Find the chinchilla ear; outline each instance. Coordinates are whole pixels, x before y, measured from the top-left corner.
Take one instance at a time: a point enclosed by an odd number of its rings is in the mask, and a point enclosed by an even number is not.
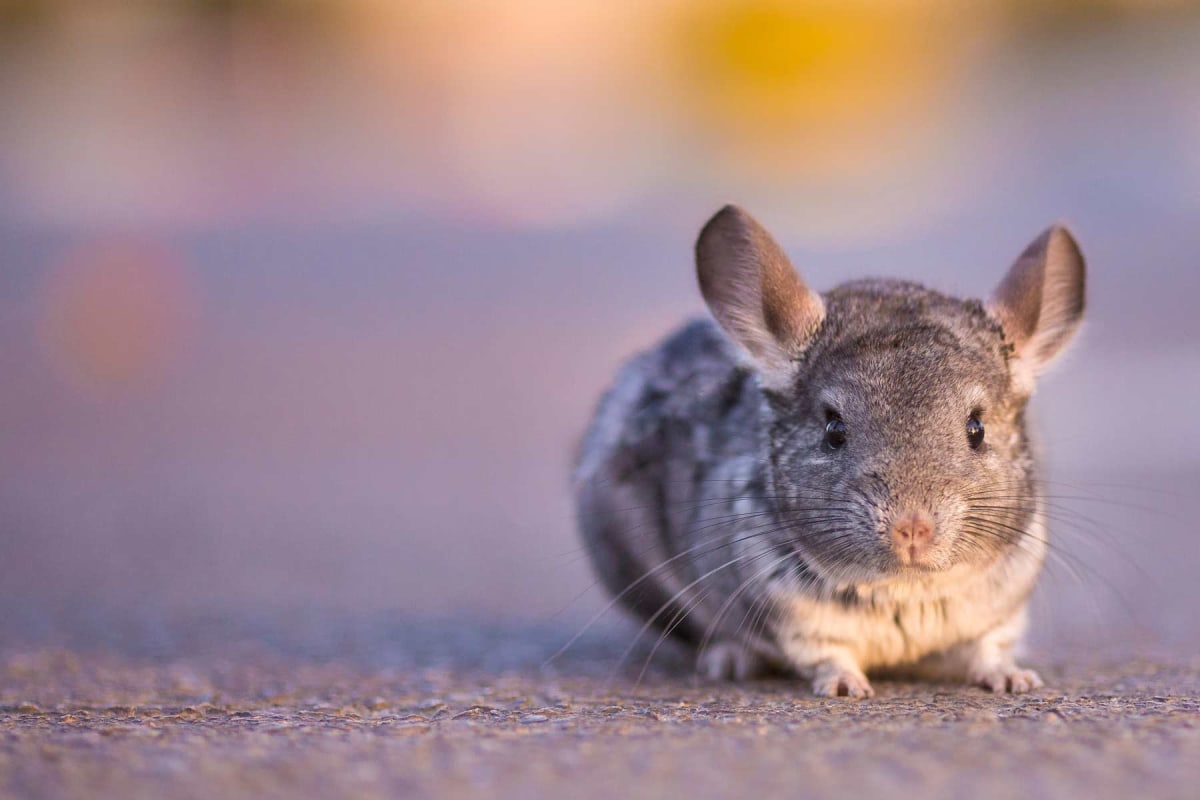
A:
[[[988,303],[988,310],[1000,323],[1006,338],[1014,347],[1019,373],[1014,373],[1032,388],[1032,381],[1065,347],[1079,326],[1084,312],[1086,275],[1084,258],[1074,238],[1065,227],[1055,224],[1028,246],[993,293]]]
[[[696,262],[700,289],[712,313],[725,332],[749,354],[759,369],[764,387],[785,389],[795,375],[795,359],[804,352],[824,318],[825,308],[821,297],[804,283],[776,241],[754,218],[737,206],[727,204],[703,227],[696,244]]]

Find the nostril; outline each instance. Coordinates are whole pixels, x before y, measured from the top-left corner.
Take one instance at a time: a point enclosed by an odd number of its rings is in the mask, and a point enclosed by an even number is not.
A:
[[[934,526],[932,518],[928,513],[921,511],[906,511],[899,515],[893,523],[891,534],[895,545],[915,555],[932,541],[934,533]]]

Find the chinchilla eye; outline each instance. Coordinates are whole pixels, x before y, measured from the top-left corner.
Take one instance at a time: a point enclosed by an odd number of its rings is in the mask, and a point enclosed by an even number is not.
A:
[[[845,445],[847,437],[846,426],[844,422],[839,418],[833,418],[827,424],[825,431],[825,443],[832,449],[840,449]]]
[[[977,450],[983,444],[985,436],[985,429],[983,424],[977,415],[972,415],[969,419],[967,425],[967,436],[970,447]]]

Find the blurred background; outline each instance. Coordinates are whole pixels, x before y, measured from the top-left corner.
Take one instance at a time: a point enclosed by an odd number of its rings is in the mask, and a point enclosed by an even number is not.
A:
[[[1195,654],[1200,641],[1198,392],[1200,388],[1200,4],[1162,0],[913,0],[646,0],[636,3],[534,0],[0,0],[0,635],[48,637],[114,620],[279,618],[313,614],[578,623],[604,604],[578,546],[567,489],[571,448],[618,363],[701,309],[690,254],[697,229],[725,201],[742,203],[772,229],[816,287],[870,274],[914,278],[951,292],[984,295],[1029,240],[1056,218],[1073,225],[1091,264],[1089,327],[1069,360],[1044,381],[1035,405],[1059,499],[1058,555],[1038,599],[1035,643],[1160,646]]]

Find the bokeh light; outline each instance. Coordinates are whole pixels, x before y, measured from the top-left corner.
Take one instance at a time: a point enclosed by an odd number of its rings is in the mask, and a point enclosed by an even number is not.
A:
[[[177,357],[188,325],[194,321],[196,298],[180,260],[165,247],[146,241],[123,239],[92,242],[71,252],[63,261],[50,269],[43,288],[40,334],[47,355],[66,377],[81,387],[106,392],[122,392],[146,385],[162,375],[173,359]]]

